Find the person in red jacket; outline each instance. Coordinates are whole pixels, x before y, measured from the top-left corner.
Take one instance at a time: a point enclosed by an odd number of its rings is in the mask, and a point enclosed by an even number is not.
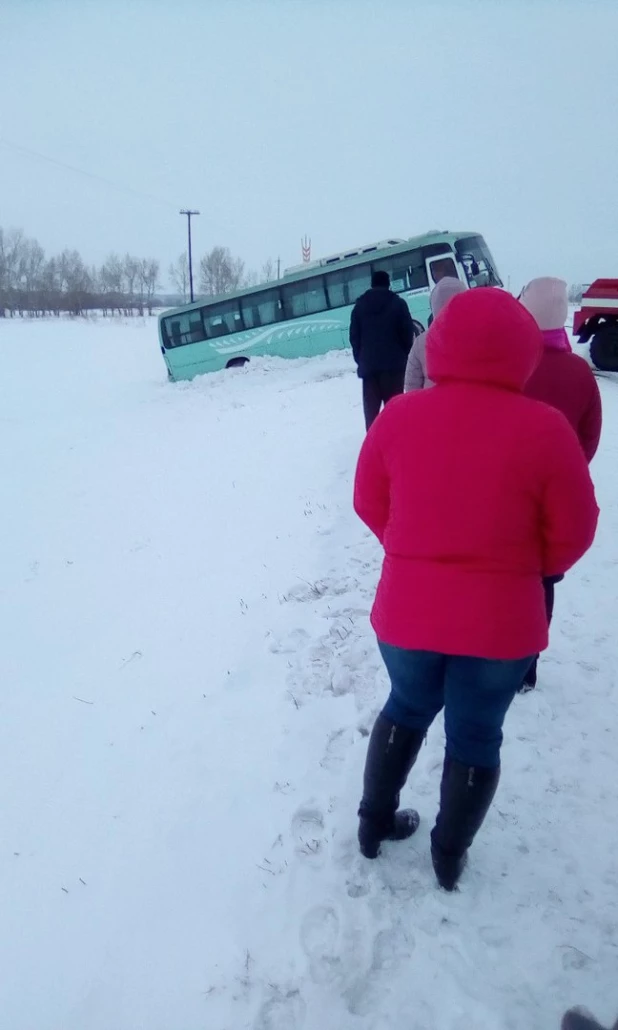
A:
[[[593,542],[598,512],[588,467],[573,430],[561,413],[522,395],[523,387],[541,358],[542,336],[533,318],[516,299],[499,289],[479,288],[454,297],[433,323],[427,338],[428,374],[437,387],[398,397],[389,404],[369,431],[359,457],[354,494],[355,511],[382,543],[386,555],[371,618],[391,684],[391,692],[370,736],[360,808],[359,843],[365,857],[376,858],[383,840],[407,838],[417,829],[419,818],[414,810],[398,811],[399,796],[433,719],[445,708],[446,747],[439,814],[432,835],[432,858],[439,885],[453,891],[465,865],[467,851],[483,821],[498,787],[503,721],[533,656],[546,646],[548,632],[541,577],[565,573]]]
[[[602,425],[602,412],[600,392],[592,370],[583,358],[573,353],[564,325],[568,314],[567,284],[562,279],[542,277],[531,281],[520,296],[522,304],[534,317],[542,333],[544,346],[541,361],[526,384],[525,391],[526,395],[549,404],[563,412],[575,431],[586,458],[589,463],[598,449]],[[555,584],[564,577],[546,577],[543,581],[547,619],[549,625],[553,617]],[[522,691],[529,691],[537,685],[537,655],[525,674]]]

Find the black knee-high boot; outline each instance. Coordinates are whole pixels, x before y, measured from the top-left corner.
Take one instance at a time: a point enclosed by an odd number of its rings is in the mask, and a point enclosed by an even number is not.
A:
[[[400,792],[417,757],[425,737],[425,731],[408,729],[393,723],[381,714],[376,721],[370,738],[364,774],[364,791],[359,810],[360,822],[358,835],[361,852],[366,858],[377,858],[382,840],[402,840],[412,835],[419,826],[419,814],[412,809],[397,811]]]
[[[446,890],[453,891],[466,865],[467,852],[483,822],[494,798],[500,778],[500,767],[492,769],[464,765],[452,759],[447,754],[445,758],[442,781],[440,809],[431,838],[431,848],[433,865],[439,883]]]

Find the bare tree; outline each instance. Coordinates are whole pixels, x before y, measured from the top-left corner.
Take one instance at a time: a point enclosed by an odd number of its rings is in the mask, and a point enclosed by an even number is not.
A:
[[[154,298],[158,285],[160,270],[159,262],[155,259],[143,259],[140,263],[140,280],[141,312],[143,315],[143,305],[145,304],[149,315],[152,315]]]
[[[29,239],[24,242],[21,266],[21,281],[23,289],[23,296],[22,309],[32,314],[43,313],[43,303],[41,287],[42,272],[45,266],[45,255],[43,249],[35,239]]]
[[[121,258],[112,252],[101,267],[99,274],[100,286],[105,308],[110,310],[112,314],[116,308],[121,313],[123,298],[123,263]]]
[[[123,274],[122,291],[125,296],[125,314],[130,314],[135,306],[136,298],[136,287],[140,280],[141,265],[140,261],[127,253],[123,260],[122,268]]]
[[[24,252],[24,236],[20,230],[9,230],[5,232],[0,229],[0,309],[3,315],[7,309],[12,318],[18,308],[19,294],[23,272]]]
[[[41,285],[42,307],[43,313],[52,312],[58,317],[60,313],[60,288],[57,259],[53,256],[45,264],[41,272]]]
[[[584,286],[581,284],[572,284],[569,288],[568,294],[568,298],[571,303],[580,303],[581,301],[584,290]]]
[[[221,246],[216,246],[200,261],[200,287],[203,294],[210,296],[229,293],[241,288],[246,284],[245,264],[242,259],[233,257],[229,249]]]
[[[268,282],[276,280],[276,265],[272,258],[268,258],[263,264],[260,275],[260,282]]]
[[[186,302],[189,291],[189,270],[187,253],[183,252],[174,263],[169,266],[169,277],[174,287],[183,297]]]
[[[91,292],[90,276],[81,256],[76,250],[65,249],[59,257],[58,262],[58,270],[61,293],[64,301],[64,309],[75,315],[80,315],[86,310]]]

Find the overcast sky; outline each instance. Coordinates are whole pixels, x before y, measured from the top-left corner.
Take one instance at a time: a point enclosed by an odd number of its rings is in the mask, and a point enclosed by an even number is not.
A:
[[[515,287],[536,274],[559,274],[571,281],[589,281],[599,275],[618,275],[617,0],[215,0],[0,0],[0,225],[22,227],[49,251],[76,246],[88,262],[99,261],[112,250],[159,257],[165,269],[183,248],[186,230],[177,209],[189,205],[202,211],[194,230],[198,254],[221,242],[256,268],[269,256],[288,264],[300,261],[300,236],[311,235],[314,257],[394,235],[406,237],[434,228],[471,229],[484,233],[503,275]],[[133,195],[15,149],[22,147],[136,190]]]

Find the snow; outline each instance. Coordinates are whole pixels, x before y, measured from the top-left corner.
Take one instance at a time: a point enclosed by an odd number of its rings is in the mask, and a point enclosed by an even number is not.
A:
[[[0,697],[0,919],[0,1026],[14,1030],[465,1030],[551,1030],[570,1004],[585,1004],[609,1024],[617,1013],[618,903],[616,568],[618,564],[618,384],[601,381],[606,420],[602,447],[593,467],[602,514],[596,547],[558,589],[556,619],[538,691],[517,699],[508,718],[501,790],[477,842],[459,894],[446,896],[436,888],[427,851],[436,806],[444,735],[436,723],[404,795],[424,819],[417,836],[369,864],[356,853],[356,815],[368,733],[387,688],[367,618],[379,569],[379,548],[351,513],[351,483],[362,430],[359,389],[347,353],[292,363],[269,360],[174,387],[166,382],[153,322],[96,322],[0,323],[2,366],[2,693]]]

